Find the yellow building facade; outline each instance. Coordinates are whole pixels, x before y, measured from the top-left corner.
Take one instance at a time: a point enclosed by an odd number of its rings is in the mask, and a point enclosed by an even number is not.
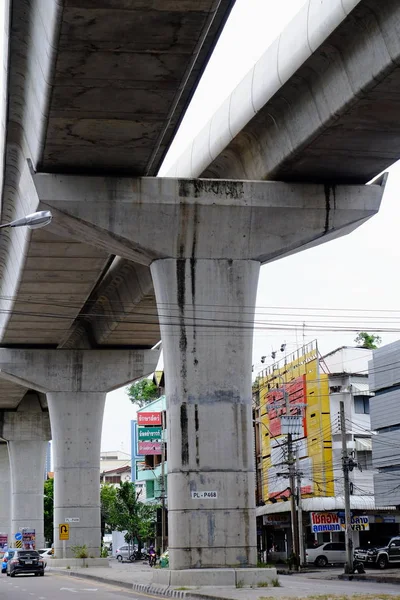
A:
[[[262,462],[262,501],[286,499],[290,494],[287,459],[288,455],[287,432],[292,433],[293,447],[299,458],[299,468],[302,474],[302,497],[323,496],[334,496],[334,488],[330,405],[328,375],[321,372],[317,341],[305,346],[266,369],[259,375],[260,423]],[[288,426],[288,415],[296,425],[292,432]],[[285,401],[287,397],[288,411]]]

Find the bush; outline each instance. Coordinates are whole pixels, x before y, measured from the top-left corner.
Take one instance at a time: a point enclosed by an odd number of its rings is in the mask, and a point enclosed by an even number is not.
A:
[[[81,545],[83,546],[76,545],[78,546],[72,546],[71,549],[75,558],[79,558],[84,559],[89,557],[88,550],[86,545]]]

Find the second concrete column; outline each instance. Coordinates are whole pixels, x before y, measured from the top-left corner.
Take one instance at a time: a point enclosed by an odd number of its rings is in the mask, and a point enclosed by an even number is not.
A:
[[[8,535],[8,545],[12,546],[11,535],[11,494],[10,465],[8,447],[6,443],[0,443],[0,479],[1,483],[0,488],[0,533]]]
[[[70,538],[67,555],[71,556],[70,546],[86,545],[90,556],[98,556],[101,543],[100,530],[100,452],[102,425],[106,392],[49,392],[47,396],[53,435],[53,453],[55,481],[54,496],[54,527],[55,555],[60,559],[63,555],[63,544],[59,539],[58,525],[72,518],[76,520],[70,525]]]

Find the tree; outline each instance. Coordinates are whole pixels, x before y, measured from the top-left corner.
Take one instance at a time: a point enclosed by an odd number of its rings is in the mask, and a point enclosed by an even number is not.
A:
[[[356,343],[358,347],[370,349],[376,349],[381,342],[381,337],[376,335],[367,333],[368,332],[361,331],[355,339],[355,343]]]
[[[53,541],[53,527],[54,499],[54,479],[50,478],[44,482],[44,536],[46,541],[51,544]]]
[[[156,513],[157,506],[149,505],[139,501],[139,495],[136,491],[134,483],[130,482],[122,482],[116,489],[116,500],[114,506],[113,513],[111,518],[115,525],[115,528],[119,531],[127,531],[126,540],[128,542],[138,541],[139,553],[144,541],[155,537]]]
[[[115,516],[115,509],[116,497],[117,493],[116,489],[113,485],[109,484],[102,484],[100,491],[101,513],[101,531],[102,539],[105,533],[111,533],[115,528],[115,524],[114,520]]]
[[[143,379],[127,387],[127,393],[132,403],[138,405],[139,408],[141,408],[150,402],[158,398],[159,394],[158,388],[151,379]]]

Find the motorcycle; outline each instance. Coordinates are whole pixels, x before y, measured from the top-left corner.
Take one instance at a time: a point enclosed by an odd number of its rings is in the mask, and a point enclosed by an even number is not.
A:
[[[150,567],[154,567],[156,565],[157,557],[155,553],[149,555],[148,562]]]

